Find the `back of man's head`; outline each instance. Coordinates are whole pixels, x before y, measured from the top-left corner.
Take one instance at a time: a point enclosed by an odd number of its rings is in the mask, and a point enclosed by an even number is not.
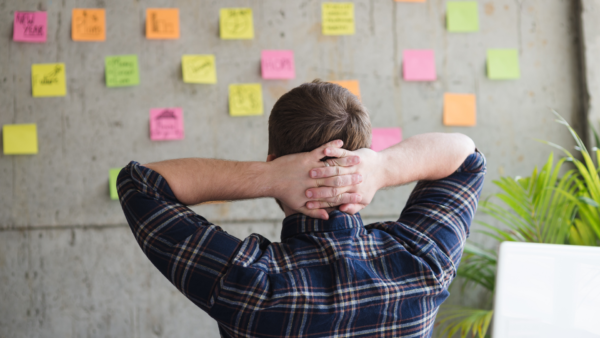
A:
[[[344,143],[343,149],[354,150],[369,147],[371,140],[371,126],[368,112],[357,97],[341,86],[331,83],[314,80],[313,82],[300,85],[282,96],[274,105],[269,118],[269,147],[268,154],[277,157],[297,153],[311,151],[326,143],[340,138]]]

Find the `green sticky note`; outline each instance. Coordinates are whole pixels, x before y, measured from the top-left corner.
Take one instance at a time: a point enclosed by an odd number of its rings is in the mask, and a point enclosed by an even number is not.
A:
[[[514,49],[491,49],[487,51],[487,74],[490,79],[499,80],[512,79],[516,79],[520,78],[520,71],[518,50]]]
[[[213,84],[217,83],[216,69],[215,64],[215,59],[214,55],[182,55],[182,70],[184,83],[196,83]]]
[[[106,86],[111,87],[134,86],[139,84],[139,75],[137,55],[122,55],[118,56],[109,56],[105,57],[105,66]]]
[[[36,124],[10,124],[8,125],[4,125],[2,129],[3,137],[3,153],[6,155],[15,155],[38,154],[38,144]]]
[[[479,30],[478,9],[478,4],[474,1],[451,1],[447,3],[447,28],[449,32],[476,32]]]
[[[109,171],[109,182],[110,198],[113,200],[118,200],[119,196],[118,197],[117,186],[117,178],[122,168],[111,168]]]

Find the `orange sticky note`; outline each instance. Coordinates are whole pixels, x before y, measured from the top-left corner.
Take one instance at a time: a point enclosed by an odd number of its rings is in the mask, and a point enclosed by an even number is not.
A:
[[[358,97],[359,101],[361,98],[359,84],[359,80],[347,80],[343,81],[330,81],[330,83],[333,83],[345,88],[351,92],[353,94]]]
[[[444,102],[443,123],[447,126],[476,126],[476,98],[474,94],[462,94],[446,93],[444,96]]]
[[[146,37],[149,39],[177,39],[180,37],[179,24],[179,10],[176,8],[148,8],[146,12]]]
[[[75,41],[105,41],[106,32],[105,17],[105,9],[72,9],[72,39]]]

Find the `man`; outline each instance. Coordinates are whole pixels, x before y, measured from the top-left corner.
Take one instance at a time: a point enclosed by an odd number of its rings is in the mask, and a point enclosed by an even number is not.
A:
[[[238,162],[199,158],[172,160],[144,165],[132,161],[118,177],[118,190],[125,215],[140,246],[151,261],[183,294],[217,321],[222,337],[430,337],[438,308],[448,295],[447,289],[455,274],[481,191],[485,170],[485,159],[475,148],[473,141],[464,135],[436,133],[417,135],[378,153],[369,150],[370,124],[367,111],[355,96],[337,85],[315,81],[296,88],[281,97],[273,108],[269,121],[269,154],[266,162]],[[242,240],[229,235],[185,206],[216,200],[233,200],[274,197],[286,213],[280,243],[273,243],[256,233]],[[369,204],[378,189],[409,183],[419,181],[397,221],[364,225],[357,211]]]

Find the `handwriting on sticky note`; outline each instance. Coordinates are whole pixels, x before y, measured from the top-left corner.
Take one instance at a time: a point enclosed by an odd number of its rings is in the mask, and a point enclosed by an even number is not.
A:
[[[295,77],[294,55],[292,50],[263,50],[261,54],[261,63],[262,77],[265,79],[294,79]]]
[[[479,30],[478,5],[476,1],[449,1],[447,4],[447,28],[449,32],[475,32]]]
[[[32,64],[32,93],[34,97],[59,96],[66,96],[66,84],[65,67],[64,63],[56,63],[54,64]]]
[[[372,128],[372,136],[371,149],[378,152],[398,143],[401,142],[402,138],[401,129],[399,128]]]
[[[487,71],[489,79],[500,80],[516,79],[520,78],[519,54],[517,49],[491,49],[487,51]]]
[[[184,138],[184,130],[182,108],[157,108],[150,110],[150,135],[151,139],[156,141],[161,140],[178,140]]]
[[[444,96],[444,101],[443,124],[449,126],[475,126],[476,122],[476,98],[474,94],[464,94],[446,93]]]
[[[13,41],[30,42],[35,42],[37,43],[46,42],[47,38],[47,12],[20,12],[16,11],[14,14],[13,35]]]
[[[184,83],[198,83],[213,84],[217,83],[215,59],[214,55],[182,55],[182,70]]]
[[[352,35],[355,33],[354,4],[352,3],[322,3],[322,35]]]
[[[36,124],[9,124],[3,126],[2,130],[3,136],[3,153],[6,155],[38,154],[38,144]]]
[[[263,106],[262,89],[261,84],[231,84],[229,87],[229,108],[231,116],[240,116],[263,115]]]
[[[72,39],[75,41],[104,41],[106,36],[105,13],[105,9],[72,9]]]
[[[222,8],[220,11],[220,35],[221,39],[253,39],[254,37],[252,8]]]
[[[353,94],[360,100],[361,98],[359,85],[359,81],[357,80],[345,80],[343,81],[330,81],[330,82],[338,85],[345,88]]]
[[[119,56],[109,56],[105,57],[105,68],[106,86],[109,87],[134,86],[139,84],[139,75],[137,55],[123,55]]]
[[[119,196],[118,197],[117,179],[119,174],[122,169],[123,168],[113,168],[109,169],[109,186],[110,198],[113,200],[118,200]]]
[[[404,79],[408,81],[436,81],[436,76],[435,59],[433,50],[405,50],[403,53],[403,71]]]
[[[179,16],[179,10],[176,8],[148,8],[146,12],[146,37],[149,39],[177,39],[180,37]]]

